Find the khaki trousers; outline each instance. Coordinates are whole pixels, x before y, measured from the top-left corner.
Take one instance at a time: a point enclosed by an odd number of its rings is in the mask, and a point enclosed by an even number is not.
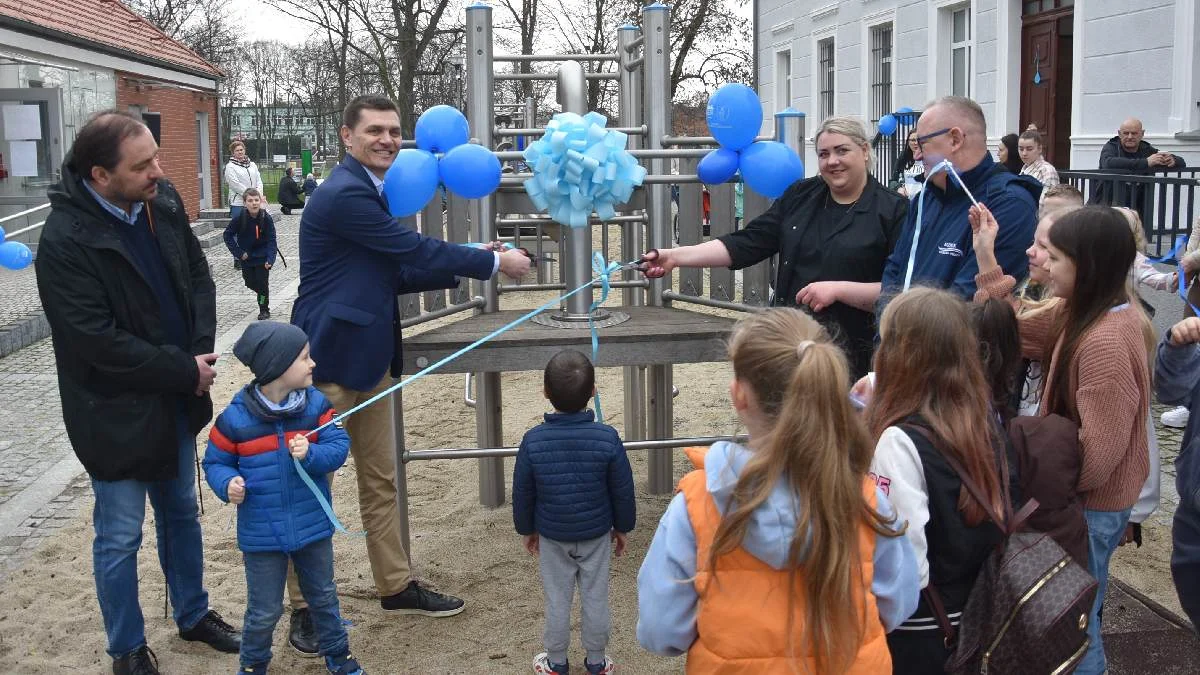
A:
[[[366,532],[367,550],[375,586],[382,598],[402,592],[411,581],[409,559],[402,540],[397,500],[395,446],[392,405],[385,398],[351,416],[345,423],[345,430],[351,439],[350,453],[354,460],[357,478],[361,519]],[[317,383],[316,387],[324,394],[339,414],[352,408],[386,389],[392,384],[390,375],[386,374],[371,391],[363,392],[348,389],[334,383]],[[306,607],[293,572],[289,568],[288,581],[289,597],[294,610]]]

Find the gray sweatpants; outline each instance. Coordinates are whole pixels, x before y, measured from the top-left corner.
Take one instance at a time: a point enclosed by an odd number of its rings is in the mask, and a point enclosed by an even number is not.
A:
[[[610,634],[609,579],[611,550],[610,535],[606,534],[598,538],[579,542],[561,542],[541,537],[539,544],[539,566],[543,584],[545,611],[544,645],[551,663],[566,663],[570,637],[570,616],[577,583],[579,587],[581,603],[581,639],[589,662],[598,663],[603,661]]]

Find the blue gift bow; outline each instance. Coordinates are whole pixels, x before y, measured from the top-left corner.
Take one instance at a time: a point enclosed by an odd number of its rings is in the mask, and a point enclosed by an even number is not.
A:
[[[917,199],[917,208],[916,225],[910,250],[903,287],[904,292],[909,291],[914,268],[915,258],[923,224],[923,203],[927,191],[923,189]],[[934,175],[944,170],[957,181],[974,205],[978,206],[979,204],[949,160],[942,160],[926,173],[926,182]]]
[[[623,263],[606,263],[599,251],[593,254],[593,270],[597,270],[597,277],[557,298],[547,302],[516,319],[386,389],[378,394],[344,412],[306,434],[310,438],[329,426],[340,423],[345,419],[394,392],[403,388],[474,349],[540,314],[559,305],[563,301],[589,288],[598,279],[602,284],[602,298],[598,301],[594,301],[590,309],[595,310],[607,298],[610,288],[609,279],[612,272],[637,268],[644,261],[640,260]],[[304,482],[316,498],[328,518],[340,532],[362,536],[367,534],[350,532],[338,520],[331,506],[297,460],[293,458],[294,466]],[[594,323],[589,318],[594,360],[598,351],[598,334]],[[597,418],[602,419],[598,392],[595,399]]]

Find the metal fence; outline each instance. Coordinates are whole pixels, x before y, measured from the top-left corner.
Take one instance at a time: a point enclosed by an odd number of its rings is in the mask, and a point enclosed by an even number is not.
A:
[[[1088,203],[1132,208],[1140,214],[1147,241],[1150,249],[1147,253],[1156,257],[1164,255],[1170,250],[1176,237],[1180,235],[1188,236],[1198,214],[1196,195],[1200,182],[1200,168],[1170,169],[1153,175],[1134,175],[1126,170],[1075,170],[1059,172],[1061,180],[1080,189]]]

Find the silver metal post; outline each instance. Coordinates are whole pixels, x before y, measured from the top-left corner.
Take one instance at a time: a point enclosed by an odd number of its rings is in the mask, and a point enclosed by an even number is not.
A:
[[[627,24],[618,28],[617,39],[621,79],[618,86],[619,101],[619,126],[624,127],[635,127],[642,125],[642,68],[629,69],[624,66],[632,60],[636,47],[642,41],[640,28]],[[624,399],[624,438],[635,441],[647,438],[646,429],[646,368],[642,366],[628,366],[623,369]],[[623,224],[622,229],[622,261],[635,260],[644,250],[644,225],[639,222]],[[624,306],[645,306],[645,293],[642,288],[627,288],[622,291]],[[642,278],[640,273],[631,270],[624,273],[624,280],[634,281]],[[640,149],[642,142],[640,136],[630,136],[630,149]]]
[[[494,104],[492,9],[488,5],[474,4],[466,9],[466,28],[467,113],[471,134],[485,148],[493,148]],[[477,442],[480,447],[494,447],[502,444],[502,431],[500,374],[496,372],[477,372],[477,394],[476,417]],[[484,458],[479,460],[479,497],[481,505],[498,508],[505,502],[505,472],[502,458]],[[467,202],[475,242],[488,242],[496,240],[495,213],[495,195]],[[473,281],[474,295],[484,297],[483,313],[497,312],[499,308],[498,281],[494,278],[486,281]]]
[[[647,127],[646,148],[662,149],[663,138],[670,132],[670,66],[669,7],[657,2],[643,7],[643,38],[645,122]],[[647,431],[650,437],[664,439],[672,436],[673,428],[672,366],[668,365],[653,365],[648,368],[649,411]],[[649,218],[649,248],[671,248],[670,208],[669,189],[667,183],[655,183],[647,188],[647,207]],[[648,489],[653,494],[668,494],[673,488],[673,456],[670,450],[651,450],[649,454]],[[669,283],[667,278],[651,280],[647,301],[650,306],[661,307],[665,304],[663,293]],[[649,161],[649,173],[659,175],[667,174],[667,159],[653,156]]]
[[[562,278],[568,289],[574,289],[586,284],[591,277],[592,238],[590,225],[582,227],[566,227],[563,236],[564,251],[562,265]],[[585,114],[587,110],[585,75],[582,65],[574,60],[559,65],[557,85],[557,98],[563,112]],[[590,288],[565,300],[563,312],[555,315],[558,320],[586,320],[594,296]]]
[[[396,472],[395,481],[397,492],[397,504],[399,512],[399,523],[404,550],[411,564],[411,556],[409,509],[407,485],[407,470],[402,398],[402,390],[397,389],[391,396],[391,400],[393,408],[393,421],[395,440],[395,450]],[[394,379],[393,384],[399,381]]]
[[[776,140],[793,149],[802,160],[805,155],[805,136],[806,114],[802,112],[789,107],[782,111],[775,113]]]

